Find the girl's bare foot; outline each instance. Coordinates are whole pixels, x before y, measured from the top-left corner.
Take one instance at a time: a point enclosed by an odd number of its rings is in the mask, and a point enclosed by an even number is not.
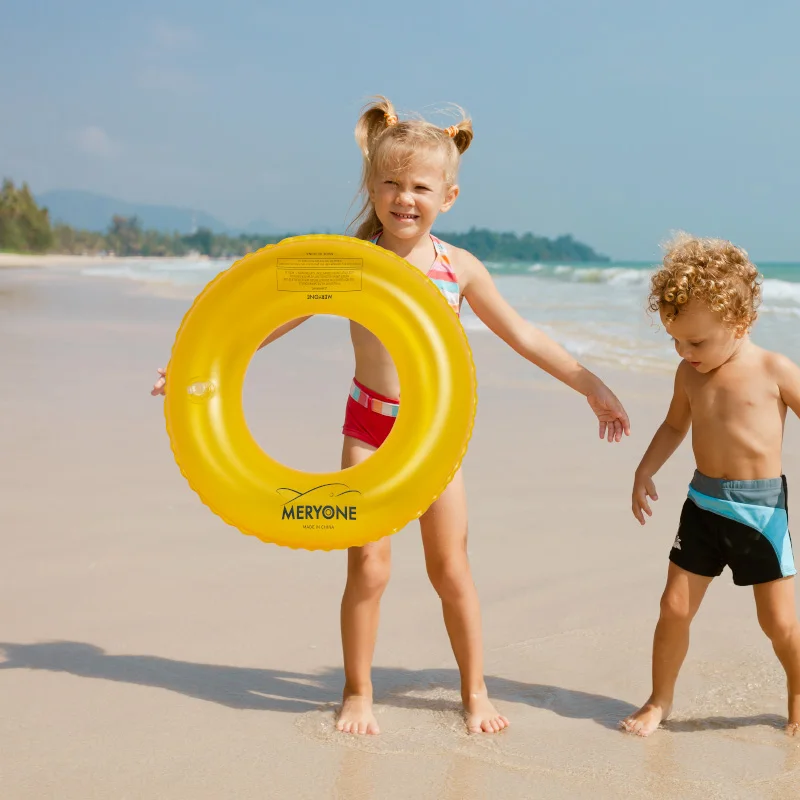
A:
[[[800,695],[790,694],[788,704],[788,722],[784,730],[787,735],[800,738]]]
[[[361,695],[352,694],[343,696],[343,702],[336,725],[337,730],[348,734],[373,735],[379,734],[380,730],[372,709],[372,697]]]
[[[646,702],[643,707],[619,723],[625,731],[639,736],[646,737],[653,733],[668,716],[671,711],[671,704],[663,704],[655,702],[651,699]]]
[[[499,714],[489,699],[487,691],[484,689],[479,692],[471,693],[462,697],[466,718],[467,729],[471,733],[496,733],[511,725],[505,716]]]

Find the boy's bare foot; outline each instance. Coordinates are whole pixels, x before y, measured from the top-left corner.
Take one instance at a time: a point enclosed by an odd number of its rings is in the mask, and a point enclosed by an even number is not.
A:
[[[482,691],[470,694],[462,697],[466,718],[467,729],[471,733],[496,733],[511,725],[505,716],[499,714],[489,699],[487,691],[483,689]]]
[[[671,705],[663,705],[649,700],[643,707],[625,719],[620,722],[620,726],[629,733],[635,734],[639,736],[646,737],[653,733],[659,726],[661,722],[667,719],[671,710]]]
[[[343,696],[342,706],[336,725],[338,731],[350,734],[375,735],[380,733],[378,722],[374,715],[372,705],[372,697],[361,695],[352,694]]]
[[[784,730],[787,735],[793,737],[800,737],[800,722],[790,722],[785,726]]]

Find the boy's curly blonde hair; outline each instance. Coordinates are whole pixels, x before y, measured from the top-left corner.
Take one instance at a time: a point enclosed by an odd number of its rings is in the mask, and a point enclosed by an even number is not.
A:
[[[694,237],[681,232],[664,245],[665,253],[662,267],[652,277],[648,306],[651,312],[663,311],[668,322],[674,320],[692,297],[704,303],[712,310],[721,314],[723,322],[742,332],[748,331],[757,318],[757,309],[761,301],[761,277],[744,250],[725,240]]]

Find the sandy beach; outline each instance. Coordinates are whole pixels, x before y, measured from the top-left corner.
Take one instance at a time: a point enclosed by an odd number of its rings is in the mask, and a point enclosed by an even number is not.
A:
[[[297,552],[263,544],[228,527],[203,506],[177,471],[165,432],[161,400],[148,395],[158,366],[164,364],[192,291],[156,294],[138,284],[81,276],[71,269],[33,269],[0,255],[0,297],[0,452],[0,798],[12,800],[115,798],[307,798],[471,800],[475,798],[790,798],[798,796],[800,741],[784,737],[784,676],[756,619],[751,591],[733,586],[729,570],[716,580],[698,616],[672,719],[647,741],[624,735],[615,726],[649,694],[650,646],[672,540],[694,463],[687,443],[657,477],[660,498],[654,519],[642,530],[629,511],[632,472],[666,408],[672,384],[669,375],[601,370],[630,412],[634,435],[618,447],[600,443],[586,402],[525,363],[500,341],[482,332],[470,334],[480,383],[478,420],[464,467],[470,503],[470,555],[483,607],[487,684],[511,728],[499,736],[467,736],[459,711],[458,678],[435,594],[427,581],[415,524],[393,537],[393,577],[385,597],[374,669],[381,737],[346,737],[332,728],[342,682],[338,616],[346,554]],[[257,355],[245,388],[245,409],[257,438],[273,455],[297,467],[322,469],[338,463],[342,415],[353,362],[343,321],[318,318]],[[800,483],[800,424],[788,420],[784,467],[791,485]]]

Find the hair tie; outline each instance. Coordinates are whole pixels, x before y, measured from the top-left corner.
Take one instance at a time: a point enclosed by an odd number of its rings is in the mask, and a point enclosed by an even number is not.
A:
[[[444,128],[444,133],[448,135],[451,138],[455,138],[459,130],[457,126],[451,126],[445,129]]]
[[[395,126],[398,122],[398,118],[395,114],[385,113],[385,122],[388,127]]]

